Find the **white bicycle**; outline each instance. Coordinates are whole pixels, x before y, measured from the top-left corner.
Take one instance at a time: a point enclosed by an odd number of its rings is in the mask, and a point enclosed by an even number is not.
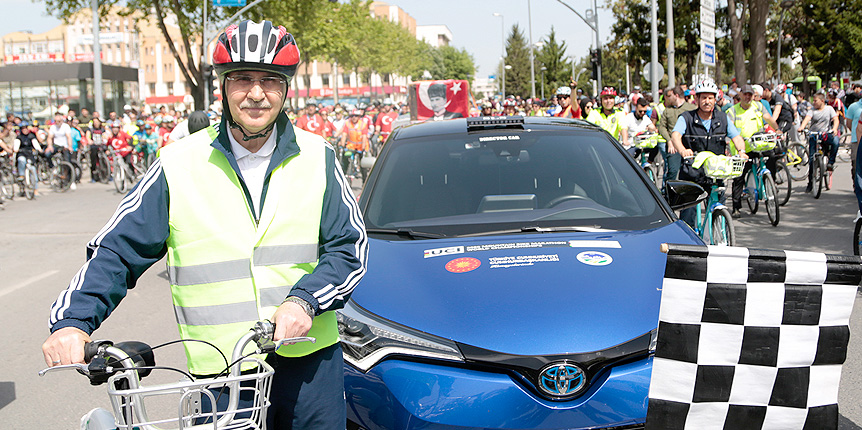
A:
[[[110,341],[95,341],[85,344],[85,364],[64,365],[47,368],[39,372],[40,377],[54,371],[73,369],[88,377],[92,385],[106,384],[113,412],[97,407],[81,418],[81,430],[160,430],[165,429],[266,430],[266,412],[270,404],[268,399],[274,370],[269,364],[254,355],[273,352],[282,345],[308,341],[314,343],[316,339],[309,337],[288,338],[273,342],[274,325],[268,321],[260,321],[235,344],[230,363],[225,359],[225,368],[217,377],[210,379],[197,379],[185,371],[177,368],[155,365],[153,350],[157,348],[141,342],[125,342],[114,344]],[[184,374],[179,382],[144,387],[140,380],[150,374],[152,370],[168,370]],[[173,412],[148,411],[147,403],[155,403],[157,398],[162,405],[165,399],[178,406]],[[227,409],[204,412],[202,398],[207,397],[210,405],[217,405],[222,394],[228,397]],[[241,397],[254,399],[251,403],[240,404]],[[242,353],[254,341],[254,350],[249,353]]]

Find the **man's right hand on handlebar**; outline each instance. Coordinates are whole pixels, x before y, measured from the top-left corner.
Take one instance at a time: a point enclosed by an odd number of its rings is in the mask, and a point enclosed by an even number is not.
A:
[[[91,341],[90,336],[80,329],[73,327],[64,327],[52,333],[42,345],[43,354],[46,364],[50,367],[75,363],[84,363],[84,344]]]

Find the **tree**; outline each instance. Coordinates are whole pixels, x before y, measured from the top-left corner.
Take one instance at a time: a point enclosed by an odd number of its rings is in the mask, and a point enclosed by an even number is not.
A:
[[[100,0],[99,11],[100,17],[104,17],[118,6],[120,15],[128,16],[138,21],[155,21],[167,43],[182,75],[190,89],[196,106],[203,106],[204,93],[207,78],[199,63],[200,58],[193,58],[192,43],[198,44],[198,52],[205,52],[202,39],[203,11],[201,1],[191,0]],[[44,0],[48,11],[52,11],[56,17],[66,22],[79,11],[90,7],[90,0]],[[167,28],[166,17],[173,15],[179,28],[180,40],[174,40]],[[224,11],[216,8],[209,8],[208,13],[211,20],[215,21],[222,18]],[[182,44],[184,55],[179,54],[178,44]]]
[[[745,59],[746,61],[744,41],[748,39],[744,36],[744,25],[747,20],[747,0],[728,0],[727,13],[728,21],[732,43],[733,63],[734,76],[740,84],[747,82],[747,71],[745,67]]]
[[[752,82],[759,83],[766,81],[766,23],[769,12],[770,0],[748,0],[750,9],[749,14],[749,32],[751,40],[751,56]]]
[[[651,60],[650,8],[648,0],[609,0],[608,5],[611,9],[616,20],[612,28],[614,38],[609,45],[616,51],[623,51],[621,60],[632,68],[633,85],[641,85],[641,72],[643,63],[649,64]],[[663,40],[667,39],[665,35],[659,35],[659,46],[663,46]]]
[[[561,86],[568,86],[573,76],[571,76],[571,64],[566,59],[566,43],[557,41],[555,30],[553,25],[547,38],[542,40],[542,47],[536,52],[536,70],[540,70],[543,65],[547,69],[544,74],[539,74],[540,80],[544,75],[544,84],[546,88],[546,98],[550,98],[547,91],[554,91]]]
[[[505,86],[508,94],[519,95],[523,98],[529,97],[531,93],[529,49],[527,40],[523,32],[516,23],[512,28],[506,43],[506,54],[504,64],[511,66],[511,69],[507,69],[505,73]]]

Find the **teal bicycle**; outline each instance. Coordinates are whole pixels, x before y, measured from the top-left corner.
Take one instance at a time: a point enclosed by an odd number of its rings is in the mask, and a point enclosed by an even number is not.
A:
[[[738,157],[730,157],[723,155],[716,155],[710,152],[702,152],[693,157],[686,157],[685,162],[691,163],[693,168],[698,168],[702,166],[706,176],[714,180],[709,190],[708,198],[696,206],[695,231],[707,244],[718,245],[735,246],[735,231],[729,209],[721,201],[726,189],[725,185],[720,185],[715,180],[728,180],[741,176],[745,163],[745,159]]]
[[[778,226],[780,218],[778,195],[778,190],[771,171],[766,166],[766,158],[762,152],[774,149],[779,139],[779,135],[772,133],[763,134],[756,134],[745,140],[748,152],[758,154],[751,160],[752,166],[746,175],[742,198],[746,200],[749,210],[753,215],[757,212],[760,200],[764,201],[769,219],[773,226]]]
[[[659,186],[659,180],[661,165],[657,162],[649,162],[649,154],[650,150],[657,147],[659,134],[652,132],[645,132],[647,131],[636,134],[633,138],[634,145],[639,153],[638,161],[641,168],[650,180],[657,186]]]

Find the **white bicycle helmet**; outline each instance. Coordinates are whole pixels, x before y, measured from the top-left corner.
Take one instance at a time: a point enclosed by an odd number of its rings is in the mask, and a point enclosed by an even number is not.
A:
[[[571,96],[571,88],[567,86],[560,86],[556,91],[556,95],[560,95]]]
[[[695,88],[695,93],[698,94],[703,93],[707,93],[718,94],[719,90],[715,83],[711,80],[704,80],[698,84]]]

